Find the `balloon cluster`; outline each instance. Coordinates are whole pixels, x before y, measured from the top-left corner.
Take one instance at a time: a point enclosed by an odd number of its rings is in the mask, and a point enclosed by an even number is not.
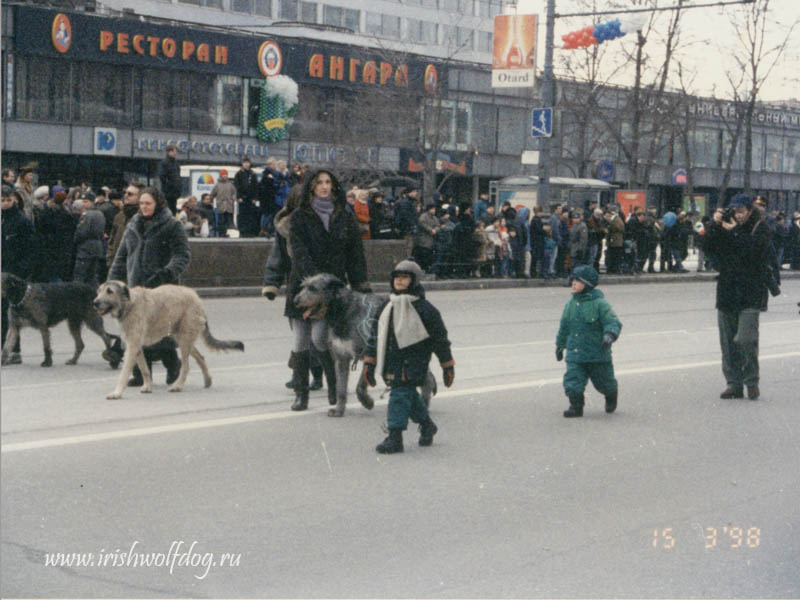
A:
[[[645,25],[642,17],[637,15],[626,19],[617,19],[587,27],[569,33],[562,36],[563,46],[564,49],[573,49],[585,47],[601,43],[621,37],[633,31],[639,30]]]

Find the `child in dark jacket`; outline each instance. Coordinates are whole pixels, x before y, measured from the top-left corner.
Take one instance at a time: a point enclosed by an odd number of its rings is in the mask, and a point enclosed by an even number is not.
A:
[[[403,452],[402,432],[407,428],[409,418],[420,426],[419,446],[430,446],[438,428],[431,418],[417,388],[425,383],[432,352],[436,354],[442,367],[445,386],[450,387],[454,380],[454,364],[446,329],[439,312],[424,296],[424,290],[421,285],[422,270],[412,259],[400,261],[391,274],[391,295],[373,329],[373,339],[377,339],[377,344],[369,347],[365,355],[363,376],[369,386],[376,386],[375,374],[377,370],[391,389],[387,413],[388,437],[376,447],[377,452],[384,454]]]
[[[605,411],[612,414],[617,407],[618,384],[614,374],[610,347],[620,334],[622,325],[601,291],[596,289],[599,276],[592,266],[583,265],[575,269],[572,275],[572,290],[573,296],[564,308],[556,341],[556,359],[562,361],[566,349],[567,370],[562,380],[571,407],[563,413],[566,418],[583,416],[584,395],[587,379],[591,380],[596,389],[605,395]]]

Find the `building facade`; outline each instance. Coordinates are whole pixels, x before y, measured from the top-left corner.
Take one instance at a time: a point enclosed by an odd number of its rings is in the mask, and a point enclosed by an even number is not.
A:
[[[87,181],[118,186],[129,180],[152,181],[167,144],[176,143],[181,164],[236,165],[246,154],[259,166],[270,156],[330,168],[361,185],[382,175],[400,175],[419,179],[424,154],[435,151],[444,193],[462,200],[477,196],[492,180],[523,173],[536,174],[536,167],[521,165],[521,153],[537,145],[531,137],[531,109],[540,105],[532,89],[491,88],[491,53],[476,41],[482,32],[491,35],[491,17],[502,5],[480,0],[466,2],[377,0],[367,8],[348,0],[317,4],[291,0],[201,0],[189,1],[137,0],[134,14],[123,0],[107,0],[101,5],[85,1],[83,11],[67,11],[25,3],[3,4],[3,165],[15,168],[35,161],[41,183]],[[651,198],[662,207],[680,204],[685,184],[675,174],[688,166],[696,193],[705,194],[710,205],[726,201],[716,197],[728,136],[719,108],[697,98],[689,137],[672,135],[656,156],[649,180]],[[606,116],[604,134],[580,138],[573,122],[583,108],[568,108],[562,99],[556,108],[553,177],[599,176],[623,187],[628,179],[623,143],[626,137],[628,88],[613,88],[601,100]],[[758,107],[755,130],[752,185],[787,209],[797,206],[800,187],[800,110],[789,107]],[[265,83],[276,74],[286,75],[298,84],[298,110],[285,136],[276,141],[261,136]],[[728,193],[739,191],[743,183],[742,153],[737,153]],[[454,25],[471,30],[452,46],[442,34]],[[680,145],[685,138],[692,148],[692,165],[682,162]],[[379,31],[372,13],[399,19]],[[435,24],[435,36],[415,32],[416,22]]]

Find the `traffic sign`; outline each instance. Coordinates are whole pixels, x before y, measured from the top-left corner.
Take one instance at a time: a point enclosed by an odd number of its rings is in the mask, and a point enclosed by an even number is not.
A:
[[[552,133],[552,108],[539,108],[532,110],[532,120],[531,137],[551,137]]]

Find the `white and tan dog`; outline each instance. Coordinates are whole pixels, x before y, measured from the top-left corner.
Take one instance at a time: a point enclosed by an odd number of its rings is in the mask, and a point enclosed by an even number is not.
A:
[[[194,344],[201,334],[206,345],[213,350],[245,350],[242,341],[219,341],[211,335],[202,302],[195,291],[187,287],[175,285],[165,285],[152,289],[141,287],[130,288],[122,281],[108,281],[100,286],[93,304],[100,315],[110,314],[119,321],[126,347],[122,369],[116,387],[106,399],[120,399],[133,369],[134,363],[138,364],[143,377],[142,393],[150,393],[152,389],[152,378],[143,353],[143,348],[169,336],[175,337],[181,357],[182,363],[178,379],[169,389],[172,393],[181,391],[188,375],[189,355],[194,357],[203,373],[205,387],[211,387],[212,380],[205,360]]]

